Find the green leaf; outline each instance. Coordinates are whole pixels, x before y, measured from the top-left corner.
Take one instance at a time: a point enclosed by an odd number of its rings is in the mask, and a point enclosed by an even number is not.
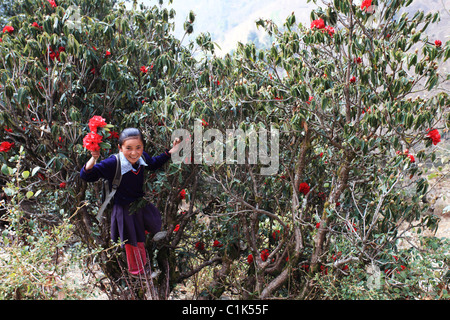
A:
[[[26,179],[29,177],[30,173],[29,171],[26,171],[22,172],[22,176],[25,180]]]
[[[3,174],[8,175],[10,174],[10,168],[5,164],[3,164],[1,170]]]
[[[26,194],[26,196],[28,199],[32,197],[34,194],[34,192],[32,191],[28,191]]]
[[[31,175],[34,176],[40,169],[39,165],[38,167],[35,167],[32,171]]]

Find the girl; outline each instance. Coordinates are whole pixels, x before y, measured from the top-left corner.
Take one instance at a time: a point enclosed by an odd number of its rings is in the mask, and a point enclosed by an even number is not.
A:
[[[179,149],[180,139],[175,139],[172,149],[168,150],[156,157],[150,157],[144,150],[144,138],[141,132],[135,128],[127,128],[120,134],[118,146],[122,178],[119,186],[114,196],[114,204],[111,217],[111,239],[116,242],[120,239],[125,245],[128,269],[132,276],[138,276],[145,273],[146,255],[144,244],[146,233],[155,234],[161,230],[161,214],[153,204],[149,203],[134,212],[130,212],[130,205],[134,202],[139,201],[144,195],[143,189],[144,179],[144,169],[155,170],[159,168],[170,159],[171,155]],[[97,160],[100,155],[100,151],[91,151],[92,156],[82,169],[80,173],[81,178],[89,182],[93,182],[103,178],[108,180],[111,186],[116,170],[117,158],[113,155],[97,164]]]

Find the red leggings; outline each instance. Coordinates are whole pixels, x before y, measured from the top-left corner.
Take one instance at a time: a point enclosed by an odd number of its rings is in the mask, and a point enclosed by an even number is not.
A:
[[[146,264],[146,252],[145,247],[143,242],[138,242],[136,247],[129,244],[125,244],[126,256],[127,258],[128,270],[131,274],[136,275],[144,273],[144,268]]]

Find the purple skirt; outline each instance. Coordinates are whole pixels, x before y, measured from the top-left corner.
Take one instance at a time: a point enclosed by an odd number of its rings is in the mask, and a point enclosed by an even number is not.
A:
[[[116,203],[113,207],[111,218],[111,239],[115,242],[121,241],[136,247],[138,242],[145,242],[146,231],[147,232],[153,235],[160,231],[162,222],[161,219],[161,215],[158,209],[153,204],[149,203],[147,205],[136,212],[132,214],[129,214],[129,206],[127,205],[123,206]]]

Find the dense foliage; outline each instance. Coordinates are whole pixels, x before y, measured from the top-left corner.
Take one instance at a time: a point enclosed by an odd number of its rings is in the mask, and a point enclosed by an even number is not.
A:
[[[410,268],[427,262],[397,247],[406,230],[428,228],[435,231],[438,221],[427,199],[429,184],[421,163],[436,163],[436,146],[449,125],[448,94],[439,88],[447,79],[438,73],[438,64],[450,58],[450,44],[427,38],[426,27],[438,20],[437,14],[401,14],[411,0],[373,1],[377,11],[371,10],[372,0],[357,6],[350,1],[331,1],[311,12],[311,25],[298,24],[292,14],[281,28],[268,20],[256,21],[274,40],[271,49],[260,49],[252,43],[239,43],[234,53],[216,58],[209,33],[203,33],[187,45],[172,36],[175,11],[158,5],[127,10],[122,4],[104,0],[75,0],[69,1],[25,0],[16,4],[15,12],[3,30],[0,46],[0,107],[2,180],[5,229],[2,246],[16,245],[35,253],[40,240],[62,228],[74,233],[60,245],[89,251],[83,258],[91,271],[95,260],[108,282],[99,276],[97,284],[112,298],[144,298],[143,289],[153,298],[166,299],[178,283],[207,274],[197,291],[199,298],[218,298],[225,292],[241,298],[269,298],[275,296],[302,298],[343,297],[394,297],[443,297],[449,258],[443,253],[433,253],[432,273],[416,273]],[[148,252],[161,273],[156,281],[134,283],[123,276],[124,263],[120,248],[110,243],[108,221],[97,221],[96,212],[100,204],[101,184],[89,185],[79,179],[79,171],[90,155],[83,147],[83,139],[89,131],[88,120],[97,114],[114,126],[106,135],[108,143],[103,145],[103,157],[116,150],[117,132],[126,127],[138,126],[147,137],[147,152],[157,155],[170,145],[173,131],[183,128],[194,135],[213,129],[216,140],[204,140],[203,154],[185,154],[183,163],[171,162],[148,178],[146,197],[161,210],[167,235],[163,242],[146,241]],[[245,164],[208,161],[227,149],[238,150],[238,140],[222,140],[227,129],[258,132],[259,152],[257,156],[246,148]],[[278,171],[268,176],[260,173],[269,164],[261,151],[263,132],[273,155],[278,141]],[[378,270],[385,286],[371,287],[368,265]],[[192,11],[183,26],[188,35],[195,26],[195,15]],[[419,284],[419,276],[430,276],[431,290]],[[16,284],[11,294],[22,296],[27,289]],[[373,14],[378,14],[381,23],[374,24]],[[245,137],[247,147],[253,138]]]

